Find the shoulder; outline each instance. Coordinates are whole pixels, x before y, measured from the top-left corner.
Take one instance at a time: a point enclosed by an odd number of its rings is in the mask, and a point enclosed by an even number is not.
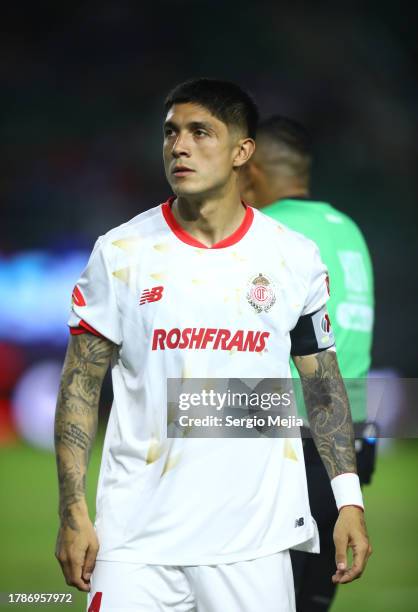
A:
[[[99,249],[104,252],[110,258],[115,251],[122,250],[129,252],[141,248],[148,239],[164,229],[164,223],[160,205],[159,205],[137,215],[128,221],[110,230],[105,234],[99,237],[94,248]]]
[[[328,203],[327,209],[322,213],[325,217],[328,222],[334,223],[339,225],[343,224],[357,228],[357,226],[353,219],[347,214],[341,211]]]
[[[358,234],[359,236],[363,237],[362,231],[360,229],[357,223],[350,216],[345,213],[338,211],[335,209],[336,211],[342,219],[343,222],[346,226],[348,228],[354,233]]]
[[[354,229],[352,230],[360,233],[359,227],[356,222],[347,214],[338,209],[331,204],[326,202],[318,201],[319,202],[314,201],[310,202],[312,212],[315,212],[319,215],[323,216],[325,220],[329,223],[339,225],[343,225],[349,228]],[[321,208],[319,208],[325,204],[326,206],[325,210]],[[321,205],[317,207],[314,206],[317,204]]]
[[[130,235],[135,236],[151,234],[155,229],[161,225],[161,220],[162,216],[161,209],[161,204],[137,215],[128,221],[110,230],[100,238],[103,243],[107,243]]]
[[[326,216],[329,223],[333,223],[339,225],[346,235],[350,237],[360,245],[362,244],[365,248],[367,248],[365,239],[363,233],[357,223],[347,214],[337,209],[330,205],[330,210]]]
[[[318,248],[315,242],[311,240],[301,233],[292,229],[283,223],[254,208],[254,219],[260,232],[267,238],[274,240],[278,245],[282,245],[288,251],[297,253],[299,257],[308,256],[312,254]]]

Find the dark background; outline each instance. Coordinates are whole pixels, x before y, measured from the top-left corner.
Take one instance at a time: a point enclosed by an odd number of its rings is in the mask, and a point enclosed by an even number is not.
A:
[[[397,418],[399,395],[395,376],[416,377],[418,332],[417,149],[417,32],[413,2],[365,1],[267,2],[189,1],[115,2],[90,0],[85,2],[9,2],[0,12],[0,488],[3,497],[0,506],[1,543],[6,554],[0,555],[0,592],[62,592],[68,590],[53,555],[55,535],[58,526],[56,473],[51,448],[56,393],[67,335],[66,324],[71,290],[98,235],[165,200],[169,193],[161,162],[163,99],[170,88],[186,78],[203,76],[235,80],[254,95],[263,116],[273,113],[286,114],[306,124],[314,135],[315,153],[312,194],[351,215],[363,230],[373,258],[376,281],[376,317],[373,366],[393,378],[393,418]],[[417,440],[394,441],[379,440],[378,466],[372,486],[365,488],[367,520],[375,552],[363,579],[338,591],[335,612],[415,612],[417,599],[416,513],[418,494],[416,486]],[[92,515],[102,438],[100,431],[89,471],[88,496]],[[111,394],[108,386],[101,407],[103,424],[109,412]],[[74,592],[74,609],[84,609],[84,596]],[[65,282],[58,283],[61,268],[66,274]]]
[[[394,368],[403,376],[417,376],[417,201],[418,181],[416,169],[417,41],[412,2],[313,2],[309,3],[192,1],[154,2],[14,3],[3,12],[0,61],[2,134],[1,138],[0,249],[5,254],[28,248],[56,249],[80,246],[90,249],[96,236],[164,200],[169,193],[161,163],[162,100],[171,86],[189,77],[210,76],[234,80],[249,89],[259,104],[262,115],[279,112],[305,122],[314,135],[316,152],[312,193],[354,217],[364,232],[375,264],[377,309],[373,366]]]

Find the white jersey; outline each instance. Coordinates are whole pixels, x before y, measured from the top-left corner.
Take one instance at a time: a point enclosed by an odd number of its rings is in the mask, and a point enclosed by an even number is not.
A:
[[[181,228],[171,212],[171,200],[144,213],[99,238],[75,291],[70,325],[75,333],[86,327],[94,330],[118,345],[112,368],[114,400],[106,433],[98,488],[96,527],[100,544],[98,559],[164,565],[203,565],[235,562],[265,556],[292,547],[314,551],[318,549],[316,527],[310,513],[301,439],[261,439],[167,439],[166,378],[289,378],[290,335],[300,316],[319,310],[328,298],[325,269],[314,243],[248,206],[242,226],[228,238],[208,249]]]

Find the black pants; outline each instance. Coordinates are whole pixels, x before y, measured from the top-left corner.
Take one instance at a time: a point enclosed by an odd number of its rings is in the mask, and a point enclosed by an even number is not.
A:
[[[294,576],[297,612],[326,612],[330,608],[336,588],[331,579],[336,570],[335,557],[335,548],[333,540],[333,532],[338,513],[328,475],[311,438],[304,439],[304,451],[306,467],[308,488],[311,512],[318,525],[321,551],[319,555],[297,551],[290,551]],[[370,483],[374,468],[376,443],[370,443],[366,440],[356,440],[357,467],[360,481],[362,485]]]

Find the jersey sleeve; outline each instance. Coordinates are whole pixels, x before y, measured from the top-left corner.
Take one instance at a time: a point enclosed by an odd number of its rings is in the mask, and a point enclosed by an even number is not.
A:
[[[312,263],[307,296],[305,302],[301,315],[302,316],[316,312],[324,306],[328,300],[330,295],[329,288],[329,284],[328,271],[320,256],[318,247],[316,245],[312,257]]]
[[[296,325],[290,332],[291,346],[291,354],[294,356],[301,356],[313,354],[329,349],[335,346],[335,340],[329,317],[326,308],[326,303],[329,298],[329,284],[327,268],[323,263],[320,257],[318,248],[315,245],[315,249],[312,259],[312,263],[307,295],[304,306]]]
[[[88,332],[104,337],[119,345],[121,344],[120,315],[112,276],[106,260],[101,237],[95,245],[85,269],[73,290],[71,314],[68,323],[72,334],[76,334]]]

